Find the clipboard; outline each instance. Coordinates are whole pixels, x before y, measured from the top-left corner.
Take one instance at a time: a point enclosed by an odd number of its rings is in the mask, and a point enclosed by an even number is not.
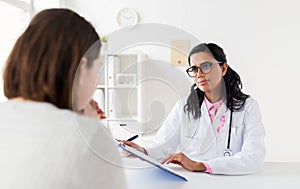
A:
[[[185,177],[176,172],[170,168],[166,166],[165,165],[158,162],[152,158],[137,150],[133,148],[122,143],[119,143],[119,146],[124,150],[132,155],[137,157],[159,168],[162,170],[167,172],[175,176],[176,176],[185,181],[188,181]]]

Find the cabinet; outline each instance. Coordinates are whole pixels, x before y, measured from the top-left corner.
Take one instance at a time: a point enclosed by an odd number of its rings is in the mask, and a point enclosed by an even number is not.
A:
[[[107,118],[104,120],[104,124],[111,130],[113,137],[123,139],[127,138],[142,131],[142,110],[142,90],[141,85],[137,82],[141,80],[142,68],[142,62],[145,58],[145,54],[134,52],[132,53],[126,53],[116,54],[102,53],[102,68],[99,74],[99,80],[96,91],[93,98],[98,102],[100,108],[104,111]]]

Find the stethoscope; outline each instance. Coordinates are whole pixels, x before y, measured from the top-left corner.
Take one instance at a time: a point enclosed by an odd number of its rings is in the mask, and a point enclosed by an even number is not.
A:
[[[227,141],[227,146],[223,153],[223,156],[226,157],[232,156],[233,154],[230,148],[231,137],[232,121],[232,110],[230,110],[230,114],[229,129]],[[195,139],[194,138],[198,130],[199,126],[197,126],[192,135],[190,136],[192,137],[186,136],[189,138]]]
[[[226,157],[232,156],[233,155],[231,150],[230,149],[231,134],[232,122],[232,110],[230,110],[230,118],[229,129],[228,136],[227,147],[224,151],[223,155]]]

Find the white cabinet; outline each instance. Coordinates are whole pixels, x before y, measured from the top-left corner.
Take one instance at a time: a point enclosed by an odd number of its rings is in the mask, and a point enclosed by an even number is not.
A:
[[[104,111],[107,118],[104,122],[106,126],[110,129],[114,137],[121,137],[125,139],[142,131],[142,117],[141,113],[142,99],[142,88],[137,82],[141,80],[142,66],[145,55],[141,53],[124,53],[120,54],[102,54],[102,63],[103,67],[100,73],[97,89],[94,95],[94,99],[97,101],[100,107]]]

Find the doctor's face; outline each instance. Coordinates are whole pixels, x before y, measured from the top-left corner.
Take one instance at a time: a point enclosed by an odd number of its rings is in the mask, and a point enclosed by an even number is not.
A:
[[[220,88],[223,77],[222,66],[219,65],[217,60],[216,60],[208,53],[204,52],[200,52],[192,55],[190,61],[191,66],[198,67],[197,71],[196,68],[194,74],[196,75],[193,79],[198,88],[205,93],[209,93],[213,90],[219,88]],[[202,68],[200,70],[199,67],[200,67]]]

